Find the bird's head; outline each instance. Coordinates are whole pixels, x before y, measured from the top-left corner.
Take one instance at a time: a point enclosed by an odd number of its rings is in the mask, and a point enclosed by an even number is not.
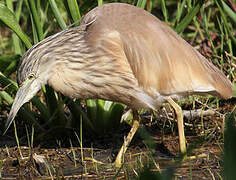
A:
[[[37,92],[41,89],[42,85],[46,84],[48,79],[50,67],[46,67],[46,62],[47,58],[44,57],[46,56],[41,55],[40,49],[33,47],[22,57],[17,73],[17,80],[18,86],[19,88],[17,92],[12,106],[7,120],[5,124],[5,128],[4,133],[4,135],[13,121],[18,111],[24,103],[25,103],[31,100]],[[50,63],[47,64],[50,65]]]
[[[80,57],[81,55],[79,48],[81,46],[85,48],[84,43],[85,45],[84,36],[84,30],[82,25],[76,28],[67,29],[47,38],[35,45],[30,49],[26,53],[22,58],[17,72],[17,80],[19,88],[12,106],[7,120],[5,124],[5,128],[4,135],[7,130],[13,121],[18,111],[23,104],[27,102],[41,89],[42,85],[49,83],[52,87],[60,81],[60,78],[55,78],[58,73],[64,66],[71,55],[71,53],[75,55],[71,57]],[[81,63],[75,63],[79,65]],[[57,67],[60,66],[60,68]]]

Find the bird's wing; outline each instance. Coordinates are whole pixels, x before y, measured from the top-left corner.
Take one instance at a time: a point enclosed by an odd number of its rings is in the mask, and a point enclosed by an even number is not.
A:
[[[195,92],[200,93],[209,92],[226,98],[232,96],[232,86],[225,76],[190,45],[166,25],[155,17],[144,10],[128,5],[114,3],[116,4],[109,4],[95,9],[87,14],[82,22],[87,23],[96,17],[95,22],[88,29],[88,41],[95,46],[101,46],[101,39],[105,39],[107,35],[114,31],[118,32],[123,44],[119,47],[123,49],[127,60],[132,71],[140,86],[149,93],[150,89],[164,95],[194,93]]]

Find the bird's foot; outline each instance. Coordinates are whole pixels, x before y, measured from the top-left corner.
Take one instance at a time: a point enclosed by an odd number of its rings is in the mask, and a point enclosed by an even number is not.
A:
[[[84,160],[86,161],[90,161],[94,163],[101,164],[108,164],[101,161],[97,160],[93,158],[87,157],[86,156]]]

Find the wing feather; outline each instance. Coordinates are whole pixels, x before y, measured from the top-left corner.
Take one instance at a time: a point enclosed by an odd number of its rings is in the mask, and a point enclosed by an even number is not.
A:
[[[106,35],[114,31],[118,32],[123,44],[119,47],[122,48],[127,60],[129,65],[140,87],[149,94],[151,89],[154,89],[158,94],[164,95],[198,93],[203,93],[207,92],[224,98],[228,98],[232,96],[232,86],[230,82],[221,71],[220,71],[190,45],[178,35],[170,28],[154,16],[143,10],[126,4],[112,3],[96,8],[88,13],[83,19],[82,23],[87,23],[96,17],[96,21],[88,27],[88,42],[95,46],[99,46],[102,39],[106,38]]]

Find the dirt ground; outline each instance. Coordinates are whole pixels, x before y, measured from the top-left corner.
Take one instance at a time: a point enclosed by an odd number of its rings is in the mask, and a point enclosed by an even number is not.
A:
[[[0,139],[0,174],[1,179],[135,179],[148,169],[149,173],[159,172],[164,175],[169,173],[175,179],[221,179],[223,176],[222,154],[223,144],[223,124],[224,114],[231,111],[235,104],[235,100],[224,102],[214,115],[194,118],[190,119],[185,119],[185,131],[188,148],[188,155],[184,157],[179,156],[178,136],[177,125],[174,117],[164,115],[165,113],[163,109],[160,110],[158,116],[153,116],[149,113],[141,115],[143,124],[134,138],[124,158],[124,164],[120,169],[114,167],[113,162],[119,149],[123,142],[124,136],[128,134],[130,126],[123,122],[119,128],[100,136],[92,135],[84,133],[82,147],[75,135],[61,137],[57,139],[49,138],[34,143],[34,147],[30,147],[26,144],[32,139],[27,140],[26,136],[19,138],[22,146],[18,147],[12,130],[12,136],[1,136]]]

